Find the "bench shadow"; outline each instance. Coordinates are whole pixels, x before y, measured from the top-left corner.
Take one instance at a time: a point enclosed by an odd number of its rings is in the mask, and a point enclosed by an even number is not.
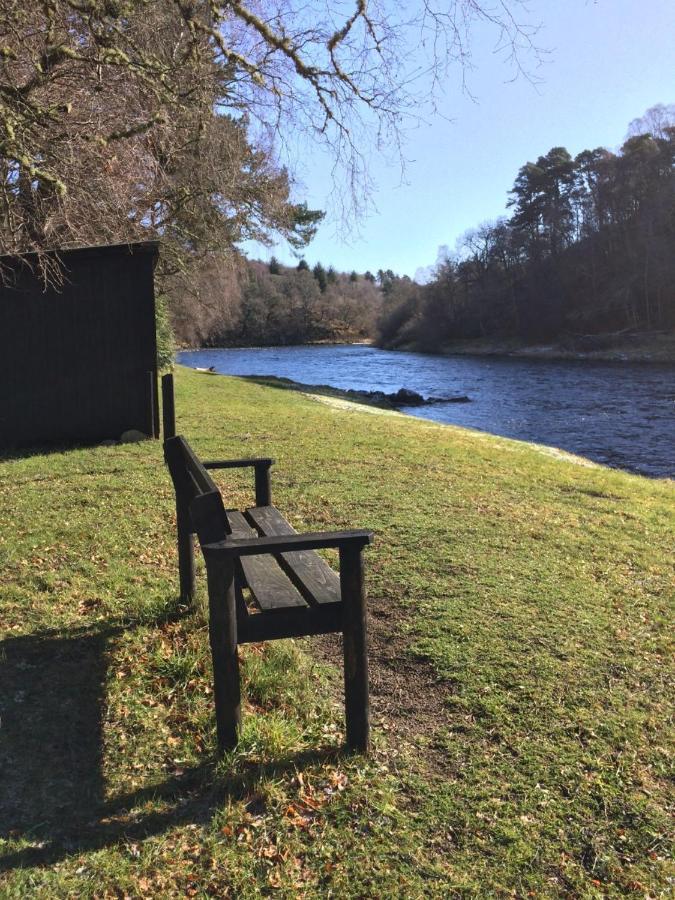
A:
[[[20,867],[52,865],[74,852],[100,849],[124,841],[141,840],[185,823],[206,824],[226,798],[244,798],[252,793],[260,778],[339,757],[341,751],[331,748],[314,750],[262,764],[248,765],[229,778],[217,773],[214,758],[156,784],[107,800],[103,768],[103,719],[106,708],[107,657],[110,641],[134,623],[103,628],[41,633],[0,641],[0,839],[29,840],[31,845],[0,855],[0,873]],[[136,814],[139,807],[150,801],[161,801],[159,811]]]

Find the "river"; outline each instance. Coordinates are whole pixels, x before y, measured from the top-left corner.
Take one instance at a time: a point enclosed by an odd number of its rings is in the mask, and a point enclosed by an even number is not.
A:
[[[426,396],[469,395],[471,403],[448,403],[402,410],[416,416],[560,448],[606,465],[654,477],[675,477],[675,366],[619,362],[559,361],[505,357],[442,356],[380,350],[367,345],[343,344],[263,348],[212,349],[179,352],[177,361],[191,367],[214,367],[218,373],[233,375],[274,375],[307,384],[322,384],[344,389],[395,391],[404,386]]]

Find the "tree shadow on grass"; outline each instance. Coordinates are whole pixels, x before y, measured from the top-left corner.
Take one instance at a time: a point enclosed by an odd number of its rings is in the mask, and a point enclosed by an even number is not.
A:
[[[102,733],[101,715],[107,673],[106,650],[110,631],[69,633],[47,633],[7,639],[0,644],[0,798],[0,838],[28,832],[40,833],[84,820],[104,797],[101,769]]]
[[[138,841],[186,823],[207,823],[226,798],[241,798],[249,795],[260,778],[340,756],[334,748],[301,753],[261,765],[251,764],[228,779],[216,774],[214,758],[158,783],[106,801],[103,771],[103,719],[106,707],[107,654],[110,641],[131,625],[18,637],[0,641],[0,839],[31,840],[31,845],[0,855],[0,872],[28,866],[49,866],[73,853],[99,849],[125,841]],[[137,809],[153,800],[154,809],[144,814]]]

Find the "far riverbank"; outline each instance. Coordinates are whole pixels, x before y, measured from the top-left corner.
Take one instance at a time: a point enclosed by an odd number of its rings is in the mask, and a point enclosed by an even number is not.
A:
[[[651,333],[647,334],[607,335],[588,335],[572,336],[549,342],[532,344],[514,339],[483,339],[465,340],[448,343],[437,349],[427,349],[413,344],[382,348],[393,352],[402,351],[450,356],[507,357],[550,360],[570,360],[608,362],[675,364],[675,334]]]
[[[301,346],[364,346],[392,352],[407,352],[428,355],[482,357],[511,357],[528,359],[670,364],[675,364],[675,334],[652,333],[627,335],[618,338],[613,335],[589,335],[573,336],[548,342],[528,343],[512,338],[500,340],[488,339],[458,340],[433,349],[411,343],[393,347],[378,345],[375,339],[361,337],[328,339],[307,342]],[[194,352],[225,349],[234,350],[273,349],[294,346],[282,344],[258,345],[229,345],[221,346],[180,344],[178,352]]]

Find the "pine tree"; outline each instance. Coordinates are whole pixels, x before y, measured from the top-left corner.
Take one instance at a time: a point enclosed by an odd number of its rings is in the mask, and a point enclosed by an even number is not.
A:
[[[326,271],[320,262],[317,262],[312,271],[313,274],[319,286],[321,293],[325,293],[328,283]]]

